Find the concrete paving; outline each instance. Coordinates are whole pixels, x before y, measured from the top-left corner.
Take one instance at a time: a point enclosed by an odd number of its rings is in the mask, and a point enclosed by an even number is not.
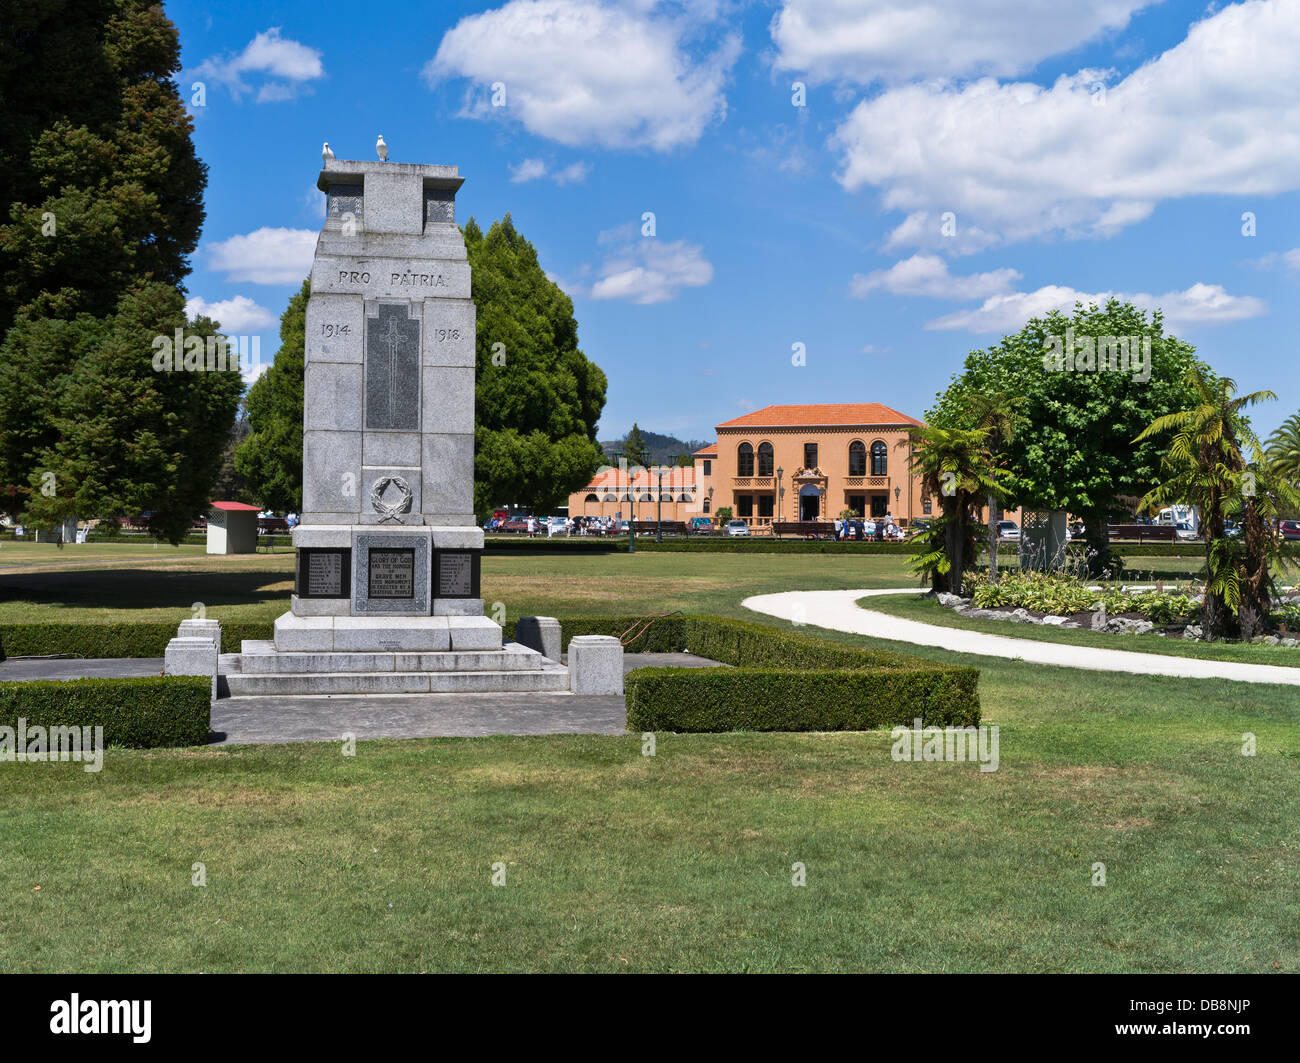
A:
[[[1025,638],[1017,638],[927,624],[877,612],[856,605],[857,599],[888,594],[918,593],[917,587],[883,590],[798,591],[756,596],[743,600],[743,606],[760,613],[813,626],[917,645],[931,646],[962,653],[1022,660],[1032,663],[1092,670],[1203,679],[1222,679],[1254,683],[1300,685],[1300,668],[1211,660],[1046,642]]]

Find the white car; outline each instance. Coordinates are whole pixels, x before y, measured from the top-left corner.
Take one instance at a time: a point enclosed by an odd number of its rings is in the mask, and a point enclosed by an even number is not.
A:
[[[734,519],[727,522],[726,531],[729,536],[736,536],[747,537],[751,534],[749,526],[743,519]]]
[[[1185,522],[1179,522],[1174,525],[1177,540],[1196,540],[1197,534],[1191,523]]]
[[[1006,541],[1017,541],[1020,539],[1021,531],[1018,525],[1008,519],[996,522],[997,533],[999,540]]]

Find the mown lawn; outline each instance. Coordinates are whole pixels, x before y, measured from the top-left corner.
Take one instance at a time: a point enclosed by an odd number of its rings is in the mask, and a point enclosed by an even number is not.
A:
[[[894,763],[887,733],[658,736],[656,756],[643,757],[640,735],[359,742],[355,758],[332,744],[109,753],[98,776],[71,764],[0,764],[0,970],[189,971],[834,971],[1292,971],[1300,969],[1300,706],[1294,688],[1079,672],[916,649],[918,655],[979,666],[985,722],[1000,726],[1000,770],[981,774],[973,764]],[[897,584],[888,559],[855,559],[647,554],[602,572],[584,568],[596,558],[494,559],[484,574],[520,612],[647,612],[679,607],[741,615],[740,598],[767,590]],[[196,861],[206,865],[207,886],[190,885]],[[795,862],[806,865],[807,886],[790,884]],[[1094,862],[1106,864],[1106,886],[1092,886]],[[506,886],[490,885],[496,862],[506,864]],[[1256,756],[1241,754],[1244,734],[1256,735]],[[861,646],[897,644],[829,634]]]

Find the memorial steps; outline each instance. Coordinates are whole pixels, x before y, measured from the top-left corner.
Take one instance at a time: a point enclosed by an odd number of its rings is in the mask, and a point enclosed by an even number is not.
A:
[[[514,642],[495,650],[407,652],[278,651],[271,641],[245,640],[240,653],[220,656],[219,690],[230,697],[280,695],[519,692],[567,691],[571,688],[568,668]]]

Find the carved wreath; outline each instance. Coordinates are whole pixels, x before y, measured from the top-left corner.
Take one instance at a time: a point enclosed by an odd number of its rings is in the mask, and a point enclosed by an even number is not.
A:
[[[409,512],[413,501],[413,494],[405,480],[397,476],[384,476],[375,481],[371,489],[370,499],[373,507],[380,515],[380,524],[390,520],[401,523],[401,514]],[[400,492],[400,497],[396,503],[390,504],[384,501],[384,493],[390,485],[394,487]]]

